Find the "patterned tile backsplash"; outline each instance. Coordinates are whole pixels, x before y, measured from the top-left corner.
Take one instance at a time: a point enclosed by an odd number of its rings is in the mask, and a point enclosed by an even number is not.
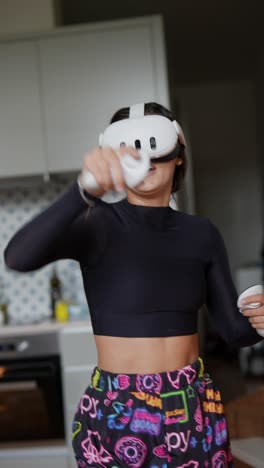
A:
[[[8,300],[8,307],[9,319],[11,324],[23,323],[29,323],[41,321],[49,317],[51,313],[50,302],[49,282],[52,270],[52,265],[49,265],[37,271],[29,273],[19,273],[8,270],[5,266],[3,259],[3,251],[12,235],[25,223],[51,203],[62,193],[66,190],[68,186],[74,179],[66,179],[47,183],[42,182],[13,186],[8,187],[6,182],[3,189],[0,181],[0,249],[1,253],[0,260],[0,284],[4,283],[4,290]],[[84,295],[81,276],[78,263],[72,260],[62,260],[55,263],[62,286],[63,294],[65,298],[82,303],[86,301]]]

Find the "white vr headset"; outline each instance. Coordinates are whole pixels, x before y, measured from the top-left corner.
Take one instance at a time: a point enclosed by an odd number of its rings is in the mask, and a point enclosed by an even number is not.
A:
[[[159,115],[144,115],[145,103],[141,103],[130,106],[129,118],[118,121],[111,124],[100,135],[98,144],[102,147],[110,146],[112,149],[116,150],[123,146],[131,146],[148,154],[150,159],[160,158],[169,155],[174,151],[177,145],[178,141],[185,147],[185,141],[183,133],[179,125],[176,120],[172,121],[166,117]]]
[[[129,117],[110,124],[100,136],[98,144],[102,147],[110,147],[115,151],[124,146],[131,146],[139,150],[141,158],[137,160],[128,154],[123,155],[120,160],[126,185],[131,188],[136,186],[143,181],[149,170],[150,166],[150,161],[157,162],[165,162],[175,158],[179,155],[181,148],[186,146],[184,135],[178,123],[160,115],[144,115],[145,103],[130,106]],[[84,183],[87,189],[96,189],[98,185],[93,175],[88,171],[84,177]],[[105,200],[109,197],[107,193]]]

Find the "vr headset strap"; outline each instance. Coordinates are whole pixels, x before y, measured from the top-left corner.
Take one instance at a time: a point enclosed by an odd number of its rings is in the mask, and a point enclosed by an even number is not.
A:
[[[135,104],[131,106],[130,105],[129,112],[129,118],[139,118],[144,117],[145,105],[145,103],[138,103],[140,104]]]

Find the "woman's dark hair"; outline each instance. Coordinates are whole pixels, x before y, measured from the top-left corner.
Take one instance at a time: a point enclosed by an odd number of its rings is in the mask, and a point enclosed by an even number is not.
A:
[[[187,170],[187,161],[186,157],[185,148],[181,143],[181,150],[178,156],[182,161],[182,165],[177,165],[174,173],[172,186],[171,193],[175,193],[179,190],[181,186]],[[177,119],[172,112],[163,106],[157,103],[153,102],[148,102],[150,103],[145,103],[145,115],[161,115],[167,118],[172,121]],[[118,110],[112,117],[110,123],[113,123],[117,121],[129,118],[129,107],[125,107]]]

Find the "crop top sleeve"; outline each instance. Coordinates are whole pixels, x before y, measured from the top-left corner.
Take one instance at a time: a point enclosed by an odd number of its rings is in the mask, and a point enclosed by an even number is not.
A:
[[[8,268],[20,272],[28,272],[36,270],[50,263],[60,259],[73,259],[79,261],[84,251],[88,257],[93,257],[97,254],[99,237],[103,235],[103,229],[98,233],[95,228],[99,225],[93,221],[95,210],[92,217],[88,216],[88,206],[81,196],[79,190],[77,182],[71,185],[69,189],[45,210],[36,216],[15,233],[9,242],[4,252],[5,263]],[[88,194],[86,195],[96,204],[104,203]]]
[[[224,341],[234,348],[238,347],[249,346],[258,342],[262,339],[249,322],[247,317],[244,317],[237,307],[237,301],[238,295],[232,279],[226,248],[222,237],[217,228],[209,221],[209,227],[210,239],[209,243],[210,249],[210,259],[207,266],[206,276],[207,282],[207,298],[206,303],[208,307],[209,314],[217,331]]]

